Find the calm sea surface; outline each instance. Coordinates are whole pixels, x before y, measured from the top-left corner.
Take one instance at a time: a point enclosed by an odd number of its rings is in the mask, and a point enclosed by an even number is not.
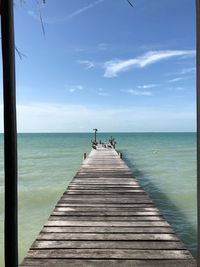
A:
[[[195,256],[196,250],[196,135],[193,133],[111,133],[117,141],[117,149],[122,152],[123,158],[136,175],[137,178],[151,197],[188,248]],[[50,213],[63,192],[77,171],[82,160],[83,152],[90,152],[90,141],[92,138],[92,134],[84,133],[76,133],[74,134],[19,134],[18,142],[19,154],[19,247],[20,261],[24,257],[28,249],[41,229],[43,224],[46,222]],[[4,207],[3,200],[4,185],[3,178],[3,136],[0,134],[0,243],[0,266],[3,266],[3,211]],[[111,135],[110,133],[98,133],[98,139],[104,140],[108,140]]]

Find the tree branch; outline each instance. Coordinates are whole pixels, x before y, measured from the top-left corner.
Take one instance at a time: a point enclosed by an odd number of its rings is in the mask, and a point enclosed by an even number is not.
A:
[[[133,4],[132,4],[131,0],[127,0],[127,1],[132,8],[134,8]]]

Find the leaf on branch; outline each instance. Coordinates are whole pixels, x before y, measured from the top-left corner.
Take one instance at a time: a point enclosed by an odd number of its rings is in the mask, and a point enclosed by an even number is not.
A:
[[[127,0],[127,1],[132,8],[134,8],[133,4],[132,4],[131,0]]]

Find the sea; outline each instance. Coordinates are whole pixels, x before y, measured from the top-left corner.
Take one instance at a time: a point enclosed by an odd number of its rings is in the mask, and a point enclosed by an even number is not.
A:
[[[116,149],[122,153],[124,160],[134,173],[139,182],[153,200],[167,220],[172,226],[185,245],[195,257],[197,244],[197,214],[196,191],[196,133],[103,133],[97,132],[97,140],[106,141],[112,136],[117,142]],[[84,152],[89,153],[91,149],[91,139],[93,139],[93,133],[24,133],[18,135],[18,151],[19,173],[18,192],[19,190],[19,259],[22,260],[31,245],[49,216],[50,212],[54,209],[55,205],[79,168],[82,161]],[[3,232],[4,210],[4,182],[3,159],[3,135],[0,133],[0,266],[4,267],[3,260]]]

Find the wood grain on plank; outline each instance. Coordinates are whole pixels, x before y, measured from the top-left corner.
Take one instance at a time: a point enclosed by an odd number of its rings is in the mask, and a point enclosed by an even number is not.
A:
[[[159,249],[159,250],[163,249],[167,250],[172,249],[182,249],[182,243],[180,242],[175,242],[149,241],[121,241],[115,242],[117,241],[111,241],[83,240],[84,241],[76,240],[44,240],[37,240],[32,244],[32,249],[51,249],[56,248],[54,249],[65,248],[87,248],[94,249],[92,248],[105,249],[143,249],[148,250]]]
[[[28,251],[27,257],[40,258],[76,258],[103,259],[107,258],[112,259],[145,259],[143,258],[150,259],[190,259],[191,257],[190,253],[186,250],[151,250],[123,249],[47,249],[32,250],[32,249]]]
[[[171,227],[102,227],[94,226],[96,227],[88,226],[90,227],[84,226],[80,226],[82,227],[76,226],[72,226],[74,227],[68,226],[44,226],[41,232],[58,233],[85,233],[83,232],[90,233],[116,233],[114,234],[121,233],[174,233],[174,232]]]
[[[152,260],[148,259],[148,260],[144,259],[140,260],[127,260],[119,259],[115,260],[107,259],[102,260],[98,259],[99,260],[85,259],[78,260],[76,259],[49,259],[26,258],[21,266],[26,267],[35,266],[56,267],[54,266],[64,267],[68,266],[79,267],[114,267],[118,266],[123,267],[157,267],[197,267],[196,263],[193,259],[185,260],[186,259],[178,260],[171,260],[173,259],[167,260]]]

